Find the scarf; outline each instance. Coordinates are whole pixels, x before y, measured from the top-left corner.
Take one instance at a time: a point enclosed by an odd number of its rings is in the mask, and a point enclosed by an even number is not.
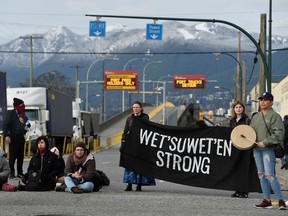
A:
[[[85,150],[84,156],[80,158],[75,155],[75,152],[73,155],[73,159],[75,163],[76,166],[78,166],[82,164],[86,161],[87,157],[87,153]]]
[[[46,148],[39,148],[38,147],[39,153],[41,156],[44,155],[45,151],[46,153]]]
[[[20,106],[14,106],[15,110],[19,113],[21,117],[25,118],[26,114],[25,116],[25,105],[24,104]]]

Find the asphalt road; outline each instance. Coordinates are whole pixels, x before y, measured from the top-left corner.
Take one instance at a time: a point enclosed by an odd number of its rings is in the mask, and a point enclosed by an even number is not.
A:
[[[157,186],[149,187],[143,187],[143,192],[136,192],[134,187],[132,192],[124,192],[125,184],[122,183],[123,169],[118,165],[119,159],[119,154],[118,145],[111,148],[97,153],[96,158],[97,168],[105,172],[111,181],[111,185],[103,188],[98,192],[83,194],[76,194],[52,191],[48,192],[0,192],[0,215],[8,216],[13,215],[81,215],[122,216],[163,215],[167,216],[174,215],[219,215],[223,216],[240,215],[251,215],[255,216],[260,215],[283,215],[287,216],[288,211],[279,211],[277,207],[267,210],[253,208],[253,204],[261,202],[262,198],[261,193],[250,193],[248,199],[230,198],[232,191],[213,190],[180,185],[159,180],[157,180]],[[283,194],[285,199],[288,200],[288,192],[284,190]],[[17,180],[9,180],[10,183],[17,184]],[[26,167],[29,162],[25,162]]]

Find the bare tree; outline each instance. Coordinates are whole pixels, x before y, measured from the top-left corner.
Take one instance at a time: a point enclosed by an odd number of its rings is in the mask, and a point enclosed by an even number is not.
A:
[[[35,79],[33,79],[33,83],[32,81],[34,87],[44,87],[53,89],[64,93],[73,96],[75,96],[75,86],[71,84],[70,78],[64,75],[57,71],[53,71],[45,73],[44,73],[40,75]],[[29,80],[24,81],[26,82],[20,83],[21,88],[22,87],[28,87],[29,85]]]

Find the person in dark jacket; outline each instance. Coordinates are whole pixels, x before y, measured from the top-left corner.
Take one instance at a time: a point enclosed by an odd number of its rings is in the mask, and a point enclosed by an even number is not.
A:
[[[66,186],[65,189],[61,186],[55,189],[57,191],[61,191],[77,193],[87,193],[93,191],[94,187],[93,179],[95,175],[96,165],[95,159],[92,153],[90,153],[83,142],[79,142],[75,146],[73,154],[69,155],[66,161],[66,164],[64,172],[65,178],[64,176],[64,181]]]
[[[8,111],[4,119],[2,129],[3,127],[3,133],[6,143],[9,144],[9,158],[10,174],[10,178],[15,178],[15,170],[14,165],[17,158],[17,177],[21,178],[23,175],[23,167],[24,153],[25,135],[30,126],[28,119],[25,114],[25,105],[22,99],[17,98],[13,98],[13,103],[14,109]]]
[[[59,164],[61,171],[61,173],[56,177],[57,181],[56,179],[56,184],[57,186],[59,182],[59,185],[63,185],[64,183],[64,174],[65,166],[65,162],[63,158],[58,149],[59,148],[53,147],[50,151],[56,155],[58,159]]]
[[[234,128],[239,125],[248,125],[250,124],[250,120],[248,116],[245,111],[245,107],[243,103],[239,101],[236,101],[232,106],[232,115],[229,122],[229,126],[233,128]],[[239,172],[237,172],[236,183],[236,188],[242,184],[246,184],[248,179],[249,179],[249,176]],[[248,192],[238,191],[237,191],[230,196],[232,197],[243,198],[247,198],[248,196]],[[252,150],[245,150],[247,154],[247,151],[250,151],[251,156],[251,160],[253,161],[253,157]],[[243,164],[246,162],[244,161],[243,161],[238,162]],[[240,152],[243,154],[245,153],[245,152]]]
[[[36,141],[37,145],[37,152],[31,159],[28,166],[27,173],[25,173],[21,181],[25,184],[25,188],[24,186],[19,184],[18,189],[20,190],[24,190],[28,191],[32,190],[39,191],[47,191],[54,190],[54,189],[56,185],[56,177],[60,175],[62,171],[61,168],[59,161],[57,156],[49,150],[49,143],[48,139],[44,136],[39,136]],[[39,186],[40,187],[36,189],[32,189],[29,185],[29,173],[32,172],[37,172],[40,171],[41,179]]]
[[[282,164],[281,169],[285,169],[288,170],[288,115],[285,115],[284,118],[284,122],[283,120],[285,130],[283,142],[284,154],[284,162]]]
[[[136,184],[136,191],[142,191],[142,186],[148,186],[148,185],[152,186],[156,185],[155,179],[154,178],[150,178],[140,175],[140,174],[125,168],[124,173],[123,181],[124,183],[128,183],[126,188],[125,191],[132,191],[132,184]],[[149,120],[149,116],[145,113],[144,114],[142,103],[138,101],[134,102],[132,107],[133,109],[133,114],[129,115],[127,118],[126,122],[122,136],[122,143],[125,142],[125,138],[129,132],[132,126],[133,120],[133,118],[141,118],[147,120]],[[123,148],[123,147],[124,146],[120,147]],[[120,151],[122,151],[121,148]]]

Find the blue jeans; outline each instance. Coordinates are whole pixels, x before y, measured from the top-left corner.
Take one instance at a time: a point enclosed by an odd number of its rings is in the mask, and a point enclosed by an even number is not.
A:
[[[277,200],[282,200],[282,196],[281,187],[277,177],[275,173],[275,169],[276,159],[274,151],[274,148],[262,150],[255,148],[253,150],[254,157],[258,172],[258,176],[260,180],[260,183],[264,198],[265,199],[269,200],[271,199],[270,192],[270,187],[271,187],[275,195]]]
[[[73,178],[69,177],[71,176],[66,176],[64,179],[64,180],[66,187],[65,191],[68,192],[72,192],[71,189],[73,187],[79,187],[77,188],[82,189],[86,192],[92,192],[94,188],[94,184],[91,182],[86,182],[80,183],[77,179]]]

